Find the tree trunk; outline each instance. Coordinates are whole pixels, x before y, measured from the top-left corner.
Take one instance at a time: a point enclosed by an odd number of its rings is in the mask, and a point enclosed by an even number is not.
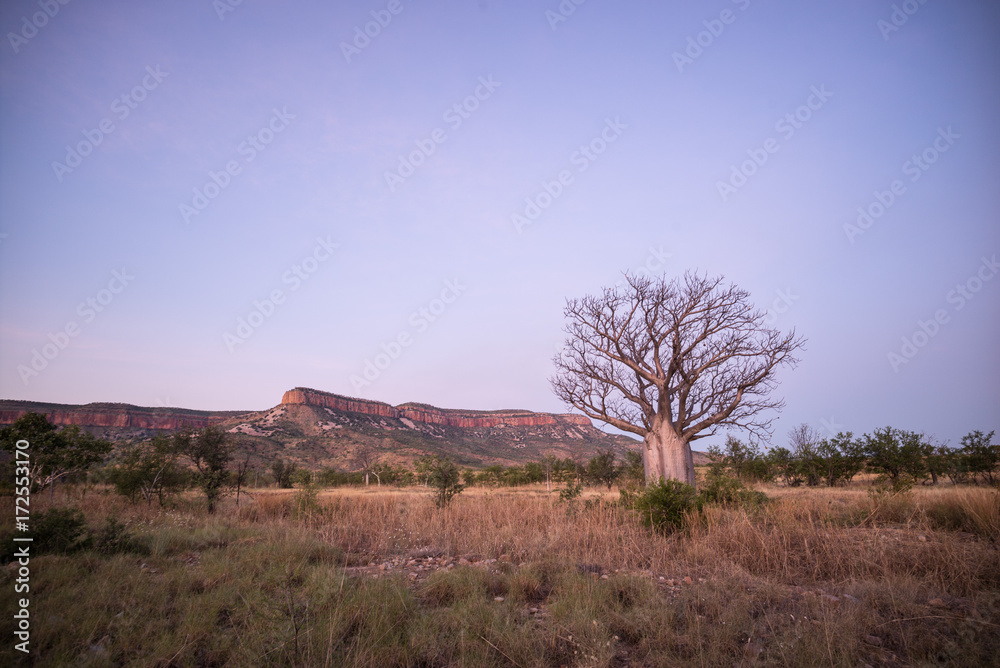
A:
[[[677,480],[695,486],[695,478],[693,457],[689,443],[680,438],[669,424],[663,423],[655,426],[646,436],[644,440],[643,456],[644,470],[647,481],[653,481],[660,478]]]

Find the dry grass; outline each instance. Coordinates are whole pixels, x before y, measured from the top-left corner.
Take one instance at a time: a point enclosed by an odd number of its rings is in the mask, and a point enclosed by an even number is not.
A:
[[[298,665],[407,666],[440,665],[578,666],[671,665],[996,665],[1000,650],[1000,493],[982,488],[921,488],[901,495],[872,495],[866,487],[835,489],[764,489],[775,501],[757,510],[708,508],[685,533],[666,537],[648,532],[610,494],[595,491],[569,507],[541,487],[498,491],[472,489],[443,511],[435,508],[426,491],[386,489],[327,490],[314,497],[300,491],[257,493],[237,509],[230,498],[214,516],[205,515],[197,498],[184,498],[171,510],[128,505],[108,494],[91,493],[79,504],[94,524],[111,514],[125,520],[149,549],[148,554],[105,557],[92,553],[34,558],[32,588],[38,665]],[[407,578],[408,558],[423,555],[478,561],[477,565],[435,568]],[[388,562],[396,567],[386,573],[367,565]],[[3,587],[12,587],[12,571],[7,570]],[[0,661],[17,660],[7,647]]]

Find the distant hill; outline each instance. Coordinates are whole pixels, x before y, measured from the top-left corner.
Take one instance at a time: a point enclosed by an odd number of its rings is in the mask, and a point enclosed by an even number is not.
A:
[[[238,450],[247,451],[267,462],[278,456],[307,467],[328,466],[350,470],[359,447],[372,446],[385,462],[408,464],[426,454],[446,454],[462,466],[516,465],[548,455],[585,461],[602,449],[612,448],[620,453],[641,447],[639,440],[599,430],[585,416],[516,410],[487,411],[444,409],[416,402],[395,406],[371,400],[352,398],[305,388],[296,388],[285,393],[280,404],[266,411],[202,411],[174,408],[151,408],[122,404],[100,403],[73,405],[20,401],[0,400],[0,424],[9,424],[28,411],[43,413],[56,425],[75,424],[98,436],[120,442],[216,425],[237,436]]]

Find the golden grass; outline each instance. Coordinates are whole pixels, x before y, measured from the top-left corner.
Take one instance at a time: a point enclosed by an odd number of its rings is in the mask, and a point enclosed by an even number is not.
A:
[[[37,665],[339,665],[362,666],[481,665],[531,666],[720,665],[992,665],[1000,654],[1000,492],[981,488],[919,488],[900,495],[870,494],[867,486],[829,489],[762,488],[774,501],[756,510],[709,508],[682,533],[665,537],[645,530],[611,493],[594,490],[573,504],[562,503],[542,485],[510,490],[470,489],[445,510],[435,508],[427,490],[382,488],[325,490],[316,495],[300,490],[257,490],[237,508],[230,497],[209,517],[196,495],[186,495],[172,508],[130,506],[107,492],[56,501],[77,503],[94,525],[111,515],[124,520],[149,553],[104,557],[92,552],[32,559]],[[434,568],[409,578],[408,559],[423,555],[469,559],[478,565]],[[17,660],[8,647],[0,649],[0,662]],[[12,588],[13,571],[6,569],[3,586]],[[368,566],[391,561],[391,572]]]

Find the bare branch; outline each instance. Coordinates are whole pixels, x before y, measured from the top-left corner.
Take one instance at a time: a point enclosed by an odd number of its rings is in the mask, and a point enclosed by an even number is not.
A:
[[[712,434],[722,427],[746,429],[758,437],[768,433],[772,419],[767,414],[784,406],[781,400],[768,397],[777,384],[777,370],[798,363],[793,353],[805,343],[794,332],[784,333],[766,326],[763,312],[754,308],[746,291],[723,283],[723,277],[711,278],[690,272],[672,281],[627,275],[624,287],[604,289],[602,296],[568,300],[565,310],[567,338],[563,353],[555,357],[556,375],[549,380],[560,399],[590,417],[643,437],[665,423],[686,443]]]

